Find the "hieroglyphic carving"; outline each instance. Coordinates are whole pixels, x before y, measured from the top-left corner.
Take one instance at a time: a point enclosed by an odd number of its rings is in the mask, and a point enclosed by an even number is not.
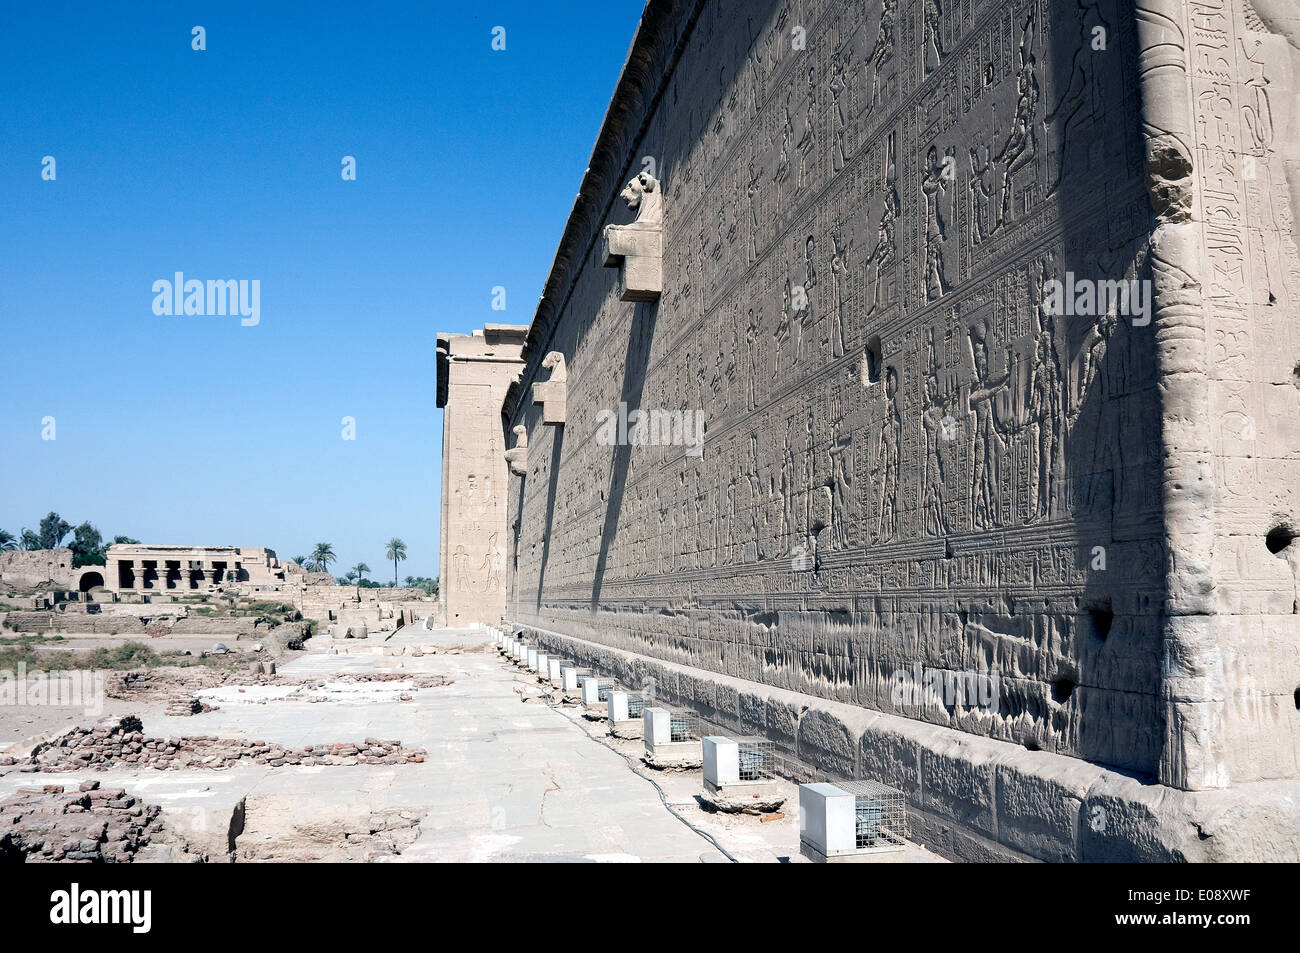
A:
[[[660,155],[674,194],[663,215],[665,291],[650,340],[631,337],[607,278],[580,268],[550,346],[569,354],[583,414],[635,394],[642,404],[700,408],[708,421],[708,449],[698,462],[666,447],[613,454],[574,432],[557,460],[535,439],[528,465],[559,479],[523,481],[520,603],[536,620],[590,627],[592,639],[872,707],[884,704],[870,674],[919,657],[937,665],[986,652],[1019,666],[1012,716],[982,721],[945,712],[933,717],[955,727],[1154,772],[1166,744],[1160,697],[1165,446],[1159,407],[1178,393],[1191,341],[1208,341],[1234,422],[1277,387],[1243,387],[1267,339],[1280,355],[1294,348],[1294,331],[1254,314],[1291,306],[1295,272],[1285,174],[1276,156],[1283,128],[1274,55],[1211,21],[1230,16],[1225,0],[1157,0],[1179,11],[1134,64],[1135,13],[1114,0],[1034,0],[902,3],[886,0],[732,17],[707,2],[636,150]],[[1053,314],[1044,308],[1044,285],[1071,272],[1090,279],[1153,280],[1162,299],[1147,331],[1118,314]],[[1144,104],[1144,84],[1175,61],[1204,70],[1203,87],[1182,92],[1200,117],[1180,130]],[[1204,215],[1205,275],[1158,229]],[[1070,702],[1053,698],[1053,683],[1086,678]],[[826,42],[790,48],[795,22]],[[1251,204],[1273,238],[1247,232]],[[1216,308],[1212,326],[1196,325],[1204,297]],[[1257,157],[1257,178],[1243,180],[1242,154]],[[1157,362],[1156,326],[1171,344]],[[1108,33],[1105,50],[1092,46],[1098,26]],[[1091,569],[1100,546],[1109,569]]]

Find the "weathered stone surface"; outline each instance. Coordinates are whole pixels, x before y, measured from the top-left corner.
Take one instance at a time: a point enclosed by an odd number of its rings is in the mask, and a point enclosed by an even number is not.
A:
[[[514,325],[492,324],[470,335],[441,333],[438,337],[437,406],[444,408],[441,539],[439,597],[442,619],[449,626],[500,621],[505,603],[506,502],[509,473],[506,456],[507,443],[500,424],[500,409],[506,390],[522,366],[519,357],[526,328]],[[522,454],[511,466],[525,460]]]
[[[847,737],[800,709],[792,742],[825,769],[873,770],[906,784],[932,837],[979,856],[1237,856],[1248,844],[1277,857],[1238,791],[1278,780],[1300,795],[1300,366],[1300,256],[1294,231],[1300,200],[1297,20],[1274,0],[1104,0],[905,8],[890,0],[794,7],[654,0],[647,7],[523,350],[523,370],[504,403],[505,425],[529,436],[527,474],[510,482],[509,619],[620,652],[586,660],[623,680],[698,672],[791,693],[790,704],[878,710],[882,720]],[[627,258],[615,255],[616,195],[636,170],[652,166],[661,202],[662,285],[658,300],[626,301]],[[564,436],[543,429],[548,411],[532,402],[550,354],[563,354],[567,373]],[[917,675],[989,680],[988,700],[899,691]],[[1232,803],[1231,842],[1185,832],[1217,791]],[[1039,756],[1065,756],[1107,772],[1080,801],[1086,778]],[[703,450],[673,436],[672,416],[705,421]],[[1070,826],[1076,803],[1115,815],[1111,827]],[[613,412],[630,425],[608,440],[600,425]],[[715,711],[732,710],[731,695],[714,691]],[[895,721],[938,729],[909,735]],[[885,732],[882,750],[861,740]]]

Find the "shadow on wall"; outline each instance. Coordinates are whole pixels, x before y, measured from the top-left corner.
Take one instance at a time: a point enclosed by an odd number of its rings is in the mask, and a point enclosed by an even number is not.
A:
[[[565,426],[556,426],[551,428],[553,432],[551,454],[549,459],[550,473],[547,495],[546,514],[544,526],[548,528],[542,539],[542,551],[538,572],[537,597],[536,607],[540,609],[545,575],[549,558],[556,499],[557,495],[560,465],[565,433]],[[521,512],[524,486],[520,486]]]
[[[627,348],[623,363],[626,372],[623,379],[620,400],[628,407],[640,407],[649,364],[653,334],[659,311],[659,303],[637,303],[630,324]],[[615,445],[609,492],[606,505],[596,566],[593,574],[591,604],[594,610],[599,604],[602,585],[610,548],[617,530],[627,481],[632,449],[630,442],[625,441]]]

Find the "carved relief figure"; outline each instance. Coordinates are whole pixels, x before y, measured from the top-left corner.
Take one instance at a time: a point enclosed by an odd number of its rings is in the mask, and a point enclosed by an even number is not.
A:
[[[790,112],[789,97],[787,93],[787,100],[784,106],[784,123],[777,165],[774,177],[775,182],[781,182],[788,178],[791,152],[794,146],[794,129]]]
[[[1029,495],[1030,499],[1030,521],[1049,515],[1054,494],[1055,465],[1060,446],[1060,433],[1063,417],[1063,378],[1054,341],[1054,318],[1043,304],[1043,286],[1048,278],[1049,261],[1044,261],[1041,275],[1034,286],[1038,329],[1029,385],[1028,410],[1030,433]]]
[[[943,14],[938,0],[924,0],[923,43],[923,53],[924,75],[928,76],[941,65],[944,54],[940,30]]]
[[[981,323],[968,329],[973,368],[969,397],[970,413],[974,418],[971,441],[972,481],[970,507],[974,528],[986,529],[998,524],[998,473],[1004,444],[996,422],[994,403],[1000,391],[1005,387],[1010,375],[1009,360],[1007,369],[998,378],[990,374],[987,347],[987,328]]]
[[[473,585],[469,573],[468,562],[470,558],[463,545],[459,545],[452,557],[453,573],[456,584],[456,588],[462,591],[472,591]]]
[[[844,416],[835,413],[832,428],[832,439],[828,452],[831,464],[831,523],[833,544],[838,550],[849,547],[849,529],[855,521],[850,510],[853,498],[851,474],[852,436],[843,430]]]
[[[503,554],[497,544],[497,533],[491,533],[488,540],[487,551],[483,563],[478,569],[485,577],[484,591],[489,593],[501,591],[503,587],[501,572],[503,560]]]
[[[831,354],[833,358],[845,354],[844,308],[848,275],[848,243],[842,243],[838,236],[832,234],[832,256],[830,265],[833,297],[830,318],[832,323],[830,328]]]
[[[895,20],[897,0],[882,0],[881,13],[877,37],[874,47],[868,57],[873,69],[871,105],[875,107],[879,103],[883,88],[881,79],[885,66],[892,60],[895,41]]]
[[[791,417],[786,423],[780,475],[782,505],[779,529],[783,539],[795,531],[795,501],[797,493],[795,475],[797,467],[792,440],[794,421]]]
[[[881,215],[878,225],[876,244],[867,259],[867,269],[871,279],[871,302],[866,311],[867,316],[886,303],[881,293],[881,287],[888,269],[893,268],[896,252],[895,227],[899,212],[899,199],[895,182],[892,144],[894,139],[891,133],[888,164]]]
[[[1099,316],[1082,343],[1078,394],[1075,407],[1070,416],[1070,434],[1073,441],[1076,428],[1086,406],[1095,422],[1092,437],[1092,450],[1088,457],[1094,476],[1088,480],[1082,502],[1085,507],[1092,507],[1097,501],[1097,495],[1104,486],[1110,486],[1118,498],[1122,469],[1116,464],[1117,444],[1119,437],[1118,408],[1113,399],[1112,372],[1108,366],[1107,356],[1118,322],[1116,315],[1112,311]]]
[[[902,435],[902,421],[898,403],[898,376],[895,367],[888,366],[885,373],[885,410],[881,428],[877,461],[877,469],[879,473],[878,540],[885,541],[892,539],[897,530],[897,504],[898,482],[901,469]]]
[[[1079,39],[1071,61],[1069,77],[1056,105],[1045,115],[1045,124],[1055,143],[1055,169],[1046,191],[1050,197],[1066,178],[1066,167],[1073,151],[1083,152],[1087,145],[1073,145],[1071,139],[1075,129],[1088,116],[1083,112],[1089,98],[1089,92],[1095,83],[1094,70],[1091,65],[1094,54],[1092,47],[1094,29],[1101,28],[1108,37],[1111,32],[1110,24],[1102,18],[1096,0],[1077,0],[1076,5]]]
[[[816,139],[815,128],[816,92],[815,71],[813,67],[809,67],[807,75],[807,110],[803,133],[797,145],[799,156],[799,168],[796,188],[801,189],[805,188],[807,173],[812,161],[812,155],[816,148]]]
[[[988,147],[982,145],[969,149],[970,175],[968,186],[970,197],[970,219],[972,223],[971,239],[972,245],[978,245],[986,240],[991,231],[990,218],[990,201],[993,189],[992,165],[988,157]]]
[[[932,536],[947,535],[948,528],[943,506],[943,489],[945,482],[939,441],[946,436],[945,418],[949,416],[947,400],[940,390],[939,367],[934,328],[927,328],[927,371],[923,384],[922,424],[925,454],[923,459],[921,504],[926,533]]]
[[[1010,217],[1012,182],[1017,172],[1031,164],[1037,155],[1036,115],[1040,94],[1035,68],[1036,62],[1031,50],[1031,18],[1026,19],[1018,54],[1020,64],[1017,75],[1017,101],[1007,139],[995,160],[1002,167],[1001,184],[1001,203],[998,227],[1008,222]]]
[[[946,226],[939,203],[946,188],[944,165],[939,159],[936,147],[930,146],[927,155],[928,169],[923,176],[922,191],[925,201],[925,258],[923,284],[925,300],[932,301],[937,299],[950,289],[945,276],[942,246],[946,240]]]
[[[833,138],[836,146],[832,154],[832,173],[836,172],[846,163],[847,155],[846,139],[847,123],[844,109],[843,96],[848,87],[849,78],[846,74],[842,58],[836,55],[832,60],[832,72],[829,88],[832,99],[832,109],[831,113],[834,123]]]

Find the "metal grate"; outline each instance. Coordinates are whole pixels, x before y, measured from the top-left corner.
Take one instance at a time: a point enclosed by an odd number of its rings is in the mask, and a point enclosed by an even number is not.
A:
[[[681,710],[671,710],[670,715],[670,742],[684,742],[698,740],[702,737],[700,720],[698,715],[691,711]]]
[[[760,736],[749,736],[735,739],[738,746],[739,772],[739,781],[747,782],[771,780],[775,778],[775,746],[772,742]]]
[[[857,849],[902,846],[908,834],[904,793],[896,789],[872,780],[834,781],[834,785],[855,797],[855,829]]]
[[[628,692],[627,699],[628,715],[629,719],[634,719],[641,718],[645,704],[644,696],[640,693],[634,693]]]

